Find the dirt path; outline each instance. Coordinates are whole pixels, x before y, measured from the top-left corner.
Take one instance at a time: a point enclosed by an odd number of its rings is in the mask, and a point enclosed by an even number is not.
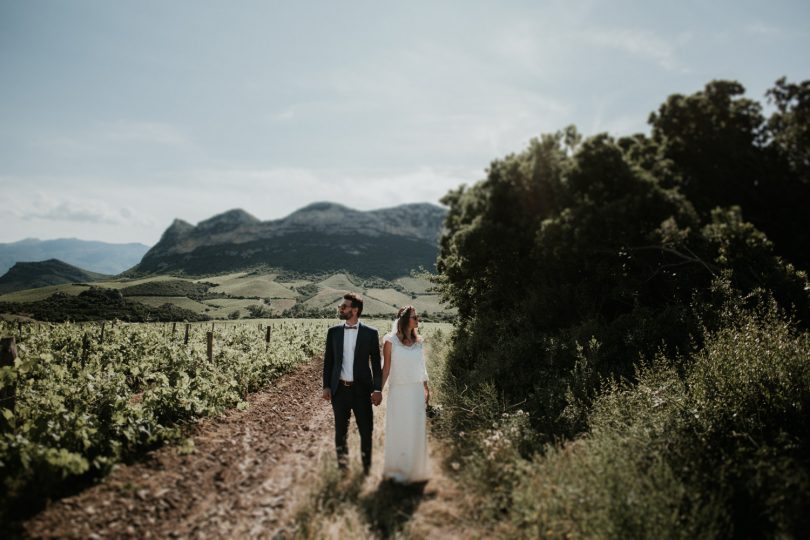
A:
[[[165,447],[154,452],[143,462],[118,467],[100,483],[76,495],[56,502],[24,524],[25,535],[36,538],[294,538],[293,514],[301,500],[305,500],[323,466],[334,458],[332,408],[320,398],[322,361],[314,359],[281,378],[273,387],[249,397],[250,408],[243,412],[232,410],[219,418],[200,421],[193,434],[194,452],[184,454],[181,447]],[[438,537],[470,537],[457,503],[463,496],[434,459],[434,477],[416,499],[410,500],[405,530],[408,536],[419,538]],[[381,481],[385,405],[375,410],[374,462],[371,475],[363,482],[363,492],[368,499],[378,497],[385,488]],[[350,430],[350,458],[358,462],[359,442],[353,421]],[[342,537],[346,531],[339,528],[326,536]],[[364,536],[386,536],[371,528]]]
[[[202,420],[194,433],[194,452],[186,455],[177,446],[158,449],[143,463],[118,467],[102,482],[74,496],[57,502],[24,524],[26,534],[36,538],[152,538],[180,537],[187,538],[259,538],[272,537],[283,530],[282,518],[302,477],[312,472],[314,459],[331,447],[332,411],[319,397],[321,361],[313,360],[280,379],[273,387],[249,397],[250,408],[243,412],[234,410],[219,418]]]

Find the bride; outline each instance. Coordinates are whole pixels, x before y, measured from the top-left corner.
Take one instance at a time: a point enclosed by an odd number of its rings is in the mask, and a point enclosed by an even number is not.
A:
[[[399,309],[390,333],[384,336],[382,385],[390,381],[387,402],[383,478],[403,482],[417,482],[429,480],[430,466],[427,454],[426,421],[426,406],[429,400],[428,379],[425,364],[423,341],[418,332],[419,318],[413,306],[406,306]]]

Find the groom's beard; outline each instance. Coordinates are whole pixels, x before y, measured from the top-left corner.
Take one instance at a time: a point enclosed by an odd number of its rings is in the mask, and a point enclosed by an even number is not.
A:
[[[350,317],[348,313],[344,312],[339,312],[339,314],[338,315],[340,320],[348,320]]]

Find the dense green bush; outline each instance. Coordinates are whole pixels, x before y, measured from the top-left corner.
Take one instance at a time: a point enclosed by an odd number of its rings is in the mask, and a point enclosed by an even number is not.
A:
[[[810,338],[810,285],[807,278],[810,184],[806,163],[810,82],[792,86],[782,81],[769,93],[777,109],[768,120],[736,83],[714,82],[693,96],[671,96],[651,118],[652,134],[615,139],[601,134],[583,141],[573,128],[532,141],[525,151],[493,161],[484,180],[449,193],[444,200],[449,209],[438,262],[440,294],[458,311],[458,321],[441,384],[444,409],[434,431],[452,441],[449,464],[481,497],[476,509],[517,535],[600,538],[710,537],[799,537],[810,524],[804,508],[810,507]]]
[[[515,483],[513,519],[537,532],[548,530],[587,537],[801,537],[810,525],[810,518],[805,511],[810,502],[810,333],[800,333],[772,311],[758,315],[739,313],[709,337],[705,349],[690,357],[683,375],[663,356],[639,370],[637,384],[616,384],[594,403],[588,436],[535,457],[526,478]]]
[[[604,378],[633,377],[635,363],[662,350],[671,355],[686,355],[700,345],[700,326],[717,322],[716,299],[710,285],[718,276],[725,276],[733,289],[726,298],[767,288],[784,309],[793,311],[801,325],[810,322],[810,293],[806,275],[778,253],[795,255],[745,219],[747,208],[728,204],[749,200],[712,196],[728,188],[728,176],[710,177],[708,165],[687,172],[681,158],[703,150],[689,147],[690,139],[675,129],[685,113],[693,123],[704,110],[702,129],[716,117],[724,117],[717,109],[727,107],[726,115],[740,120],[730,128],[744,131],[729,141],[757,146],[745,155],[774,158],[766,140],[749,134],[749,103],[736,99],[737,86],[712,83],[704,93],[719,95],[710,108],[689,105],[687,113],[676,107],[677,99],[653,116],[654,136],[618,140],[600,134],[582,142],[573,128],[531,141],[527,150],[492,162],[485,179],[472,186],[460,188],[444,197],[449,209],[438,262],[440,294],[458,311],[459,321],[450,367],[455,376],[473,388],[493,383],[502,398],[511,403],[525,402],[535,427],[549,436],[572,436],[584,429],[584,413]],[[726,144],[718,145],[716,168],[734,159]],[[578,368],[579,350],[594,339],[598,347],[587,347],[587,374]],[[785,185],[775,181],[762,184],[759,195],[766,198]],[[790,223],[793,228],[810,227],[806,221]],[[689,196],[701,197],[696,205]]]
[[[573,440],[540,446],[527,414],[501,401],[493,387],[484,385],[481,393],[466,392],[450,374],[442,378],[443,412],[433,432],[454,440],[447,462],[480,497],[480,518],[511,523],[510,533],[527,537],[670,538],[800,537],[810,524],[805,510],[810,504],[810,336],[779,315],[774,305],[761,304],[756,312],[748,311],[740,300],[723,305],[720,328],[708,334],[704,348],[685,358],[658,357],[638,366],[634,380],[605,382],[604,391],[596,398],[588,416],[588,432]]]

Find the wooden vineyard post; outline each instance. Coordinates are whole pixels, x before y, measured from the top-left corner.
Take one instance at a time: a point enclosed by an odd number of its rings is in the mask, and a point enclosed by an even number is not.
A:
[[[81,361],[81,365],[82,369],[84,369],[88,352],[89,346],[89,339],[86,331],[83,336],[82,348]]]
[[[188,344],[189,336],[189,330],[190,324],[186,323],[185,326],[185,330],[184,345],[186,345]]]
[[[268,350],[271,337],[271,328],[268,324],[266,331],[266,335],[265,339],[266,343],[266,351]]]
[[[102,321],[101,328],[99,342],[99,343],[103,344],[104,340],[105,324],[107,323],[103,322]]]
[[[172,341],[174,341],[176,333],[176,322],[173,322],[172,325]]]
[[[17,322],[18,326],[18,332],[19,340],[22,341],[22,322],[18,320]]]
[[[211,331],[212,332],[207,332],[207,353],[208,361],[211,362],[213,357],[213,332]]]
[[[16,342],[14,337],[5,337],[0,340],[0,367],[14,366],[14,362],[17,356]],[[0,391],[0,408],[8,409],[13,413],[15,409],[16,393],[15,385]],[[4,415],[0,414],[0,427],[4,429],[12,427],[8,423]]]

